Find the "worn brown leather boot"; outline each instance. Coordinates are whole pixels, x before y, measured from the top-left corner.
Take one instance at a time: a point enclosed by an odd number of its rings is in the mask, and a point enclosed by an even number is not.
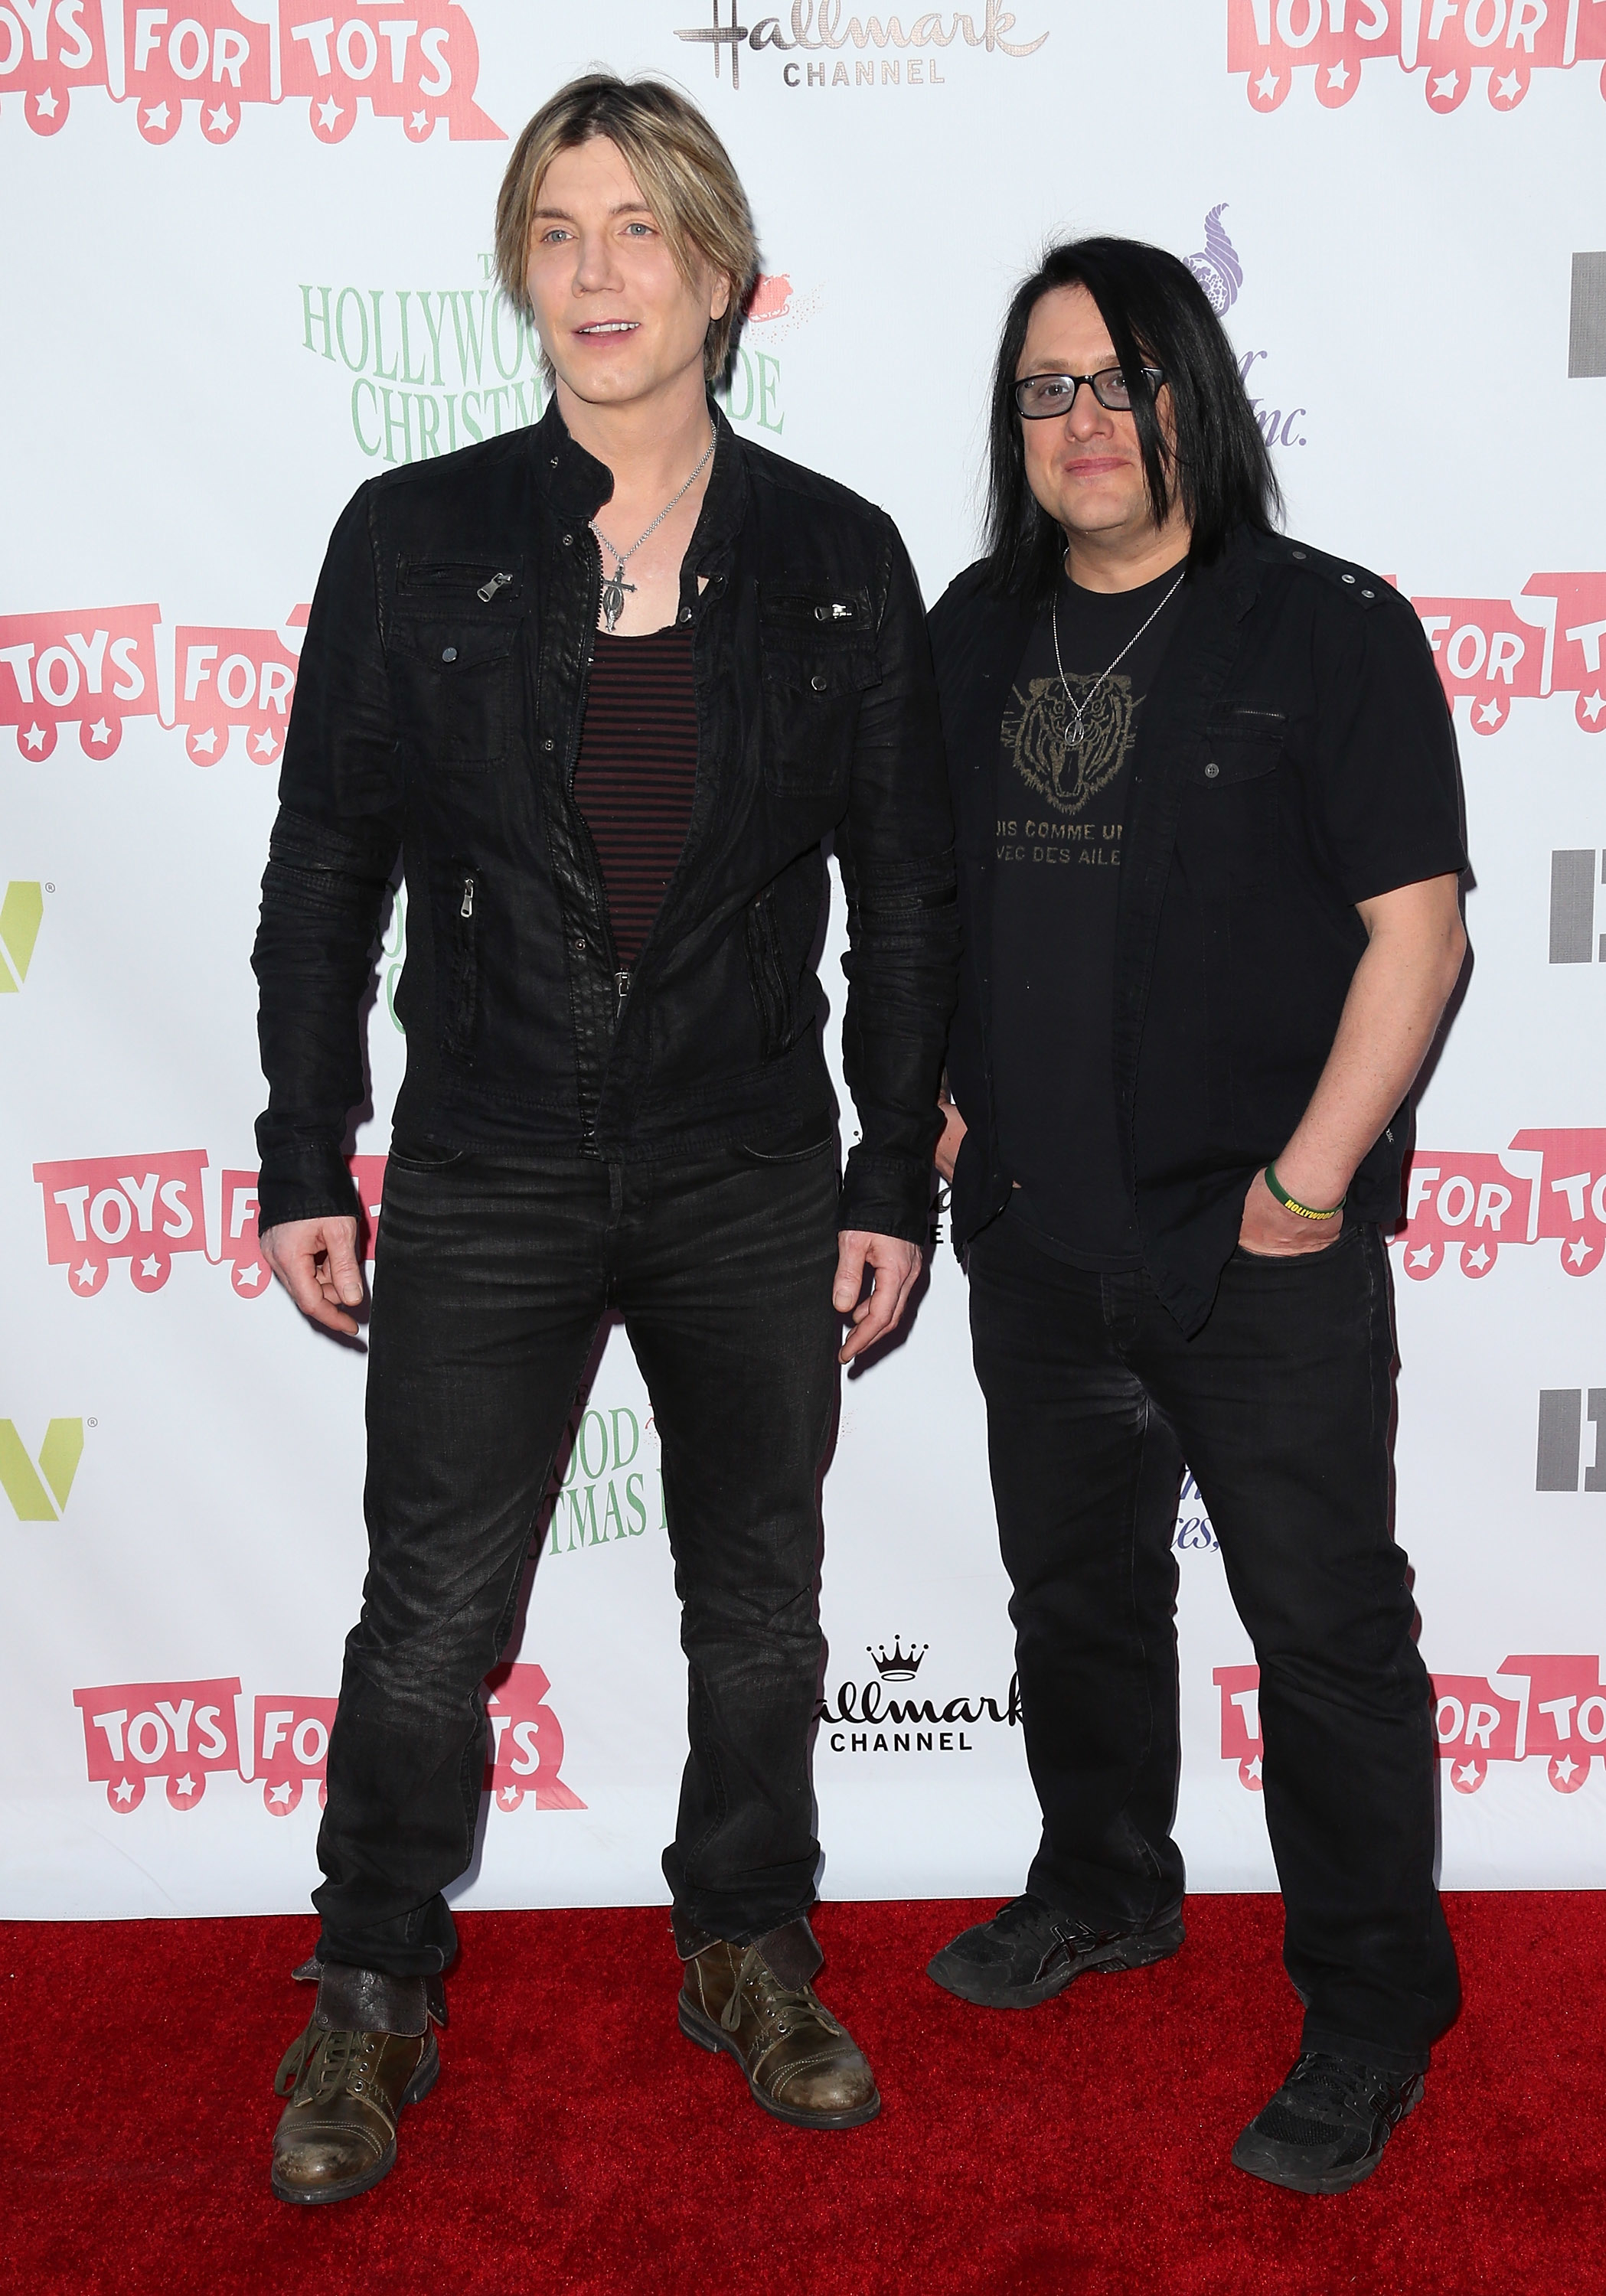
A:
[[[795,2126],[822,2129],[852,2128],[877,2114],[881,2103],[870,2067],[847,2032],[825,2009],[809,1981],[823,1960],[807,1922],[799,1919],[746,1946],[715,1939],[688,1957],[678,2007],[679,2026],[688,2038],[709,2051],[726,2050],[740,2063],[754,2099],[769,2112]]]
[[[310,2022],[283,2058],[275,2083],[276,2094],[289,2098],[273,2139],[272,2187],[277,2198],[298,2205],[334,2202],[365,2192],[386,2176],[397,2159],[396,2128],[402,2109],[427,2095],[441,2070],[438,2047],[429,2024],[447,2021],[440,1978],[403,1978],[332,1962],[303,1966],[297,1977],[318,1974],[318,1993]]]

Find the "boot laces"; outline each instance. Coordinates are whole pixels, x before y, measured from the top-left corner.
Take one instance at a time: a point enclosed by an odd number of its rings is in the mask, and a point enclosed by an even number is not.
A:
[[[770,1970],[756,1944],[745,1949],[729,1999],[720,2019],[722,2029],[734,2034],[739,2025],[743,1998],[751,1985],[750,2003],[761,2021],[780,2038],[808,2021],[819,2024],[834,2036],[843,2031],[809,1988],[796,1988],[786,1987]]]
[[[275,2079],[275,2094],[292,2097],[296,2105],[326,2103],[349,2083],[354,2094],[362,2094],[368,2085],[366,2077],[367,2062],[378,2037],[373,2034],[318,2029],[310,2023],[285,2053]]]

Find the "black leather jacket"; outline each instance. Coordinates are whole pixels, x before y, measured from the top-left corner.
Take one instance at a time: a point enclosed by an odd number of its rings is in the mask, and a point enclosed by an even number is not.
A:
[[[840,1224],[922,1241],[927,1234],[937,1078],[956,984],[958,935],[950,810],[930,653],[914,574],[891,520],[844,488],[748,444],[715,412],[718,444],[704,507],[684,568],[679,617],[692,623],[699,742],[696,792],[685,849],[632,978],[616,965],[597,856],[572,797],[601,575],[588,521],[611,496],[611,473],[571,439],[555,406],[536,427],[379,476],[361,488],[335,528],[311,611],[286,746],[254,957],[269,1107],[259,1122],[260,1225],[355,1209],[342,1153],[349,1112],[365,1095],[359,1020],[385,889],[400,848],[408,890],[407,964],[395,1003],[408,1044],[394,1128],[410,1142],[637,1160],[741,1149],[786,1156],[829,1136],[835,1105],[819,1037],[823,998],[815,971],[828,840],[834,837],[850,910],[844,1063],[863,1136],[847,1160]]]

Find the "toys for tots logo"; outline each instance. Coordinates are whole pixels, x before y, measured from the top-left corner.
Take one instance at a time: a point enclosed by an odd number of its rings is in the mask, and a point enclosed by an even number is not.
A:
[[[1520,1130],[1507,1148],[1495,1152],[1451,1152],[1418,1147],[1407,1165],[1404,1225],[1391,1240],[1402,1244],[1404,1272],[1414,1281],[1424,1281],[1457,1256],[1462,1275],[1479,1280],[1492,1271],[1502,1246],[1528,1245],[1552,1239],[1559,1242],[1559,1264],[1567,1275],[1582,1277],[1597,1268],[1606,1250],[1606,1131],[1596,1129]]]
[[[161,624],[160,606],[149,605],[0,616],[0,726],[12,727],[20,756],[30,763],[52,758],[62,726],[76,723],[82,754],[107,759],[119,750],[127,718],[154,715],[163,726],[185,733],[186,754],[196,766],[211,766],[226,757],[236,726],[243,731],[245,754],[254,764],[274,766],[283,748],[308,608],[298,604],[279,628]],[[164,711],[161,697],[165,685],[173,705]]]
[[[65,1267],[73,1294],[85,1298],[104,1289],[111,1262],[126,1259],[135,1290],[152,1294],[167,1285],[175,1256],[201,1252],[211,1265],[229,1265],[232,1288],[238,1296],[263,1297],[272,1285],[258,1242],[257,1171],[223,1168],[215,1193],[205,1185],[210,1161],[204,1149],[35,1163],[32,1176],[42,1190],[47,1265]],[[363,1230],[366,1254],[371,1259],[383,1196],[385,1156],[358,1154],[348,1159],[366,1217]]]
[[[218,145],[233,140],[247,108],[305,97],[313,134],[327,144],[350,135],[364,102],[376,117],[399,119],[408,141],[424,142],[444,119],[450,140],[502,139],[505,132],[474,102],[479,61],[474,29],[463,7],[428,0],[408,18],[375,13],[375,0],[350,0],[326,16],[303,0],[262,0],[259,14],[244,0],[171,0],[169,6],[136,5],[134,0],[6,0],[0,6],[0,95],[21,94],[28,126],[41,136],[56,134],[67,122],[75,92],[103,88],[114,102],[133,103],[139,134],[152,145],[171,142],[191,106],[203,140]]]
[[[1310,70],[1316,100],[1328,108],[1338,108],[1354,98],[1368,60],[1389,58],[1408,73],[1421,73],[1428,108],[1442,115],[1459,109],[1481,75],[1491,108],[1509,112],[1524,99],[1535,71],[1563,70],[1606,58],[1606,10],[1575,0],[1227,0],[1228,73],[1245,74],[1249,102],[1257,111],[1273,111],[1289,97],[1297,72]]]
[[[1018,1679],[1013,1673],[1002,1701],[989,1694],[933,1695],[929,1678],[923,1695],[902,1689],[918,1677],[930,1645],[910,1644],[907,1652],[896,1636],[891,1644],[865,1645],[875,1672],[858,1682],[841,1682],[833,1698],[828,1687],[817,1710],[821,1745],[838,1754],[963,1753],[976,1750],[972,1733],[979,1726],[1018,1727],[1020,1718]]]
[[[250,1734],[241,1744],[236,1710],[243,1705],[239,1677],[169,1683],[132,1683],[75,1690],[72,1700],[82,1718],[88,1782],[105,1784],[109,1807],[122,1815],[139,1808],[149,1784],[162,1781],[170,1807],[183,1810],[198,1806],[210,1775],[226,1770],[261,1786],[263,1808],[272,1816],[291,1816],[311,1786],[321,1807],[325,1800],[328,1747],[337,1702],[332,1697],[259,1693],[252,1702]],[[539,1810],[583,1809],[586,1806],[560,1776],[565,1739],[549,1701],[550,1681],[539,1664],[504,1661],[483,1685],[489,1742],[483,1787],[498,1808],[511,1813],[529,1797]]]
[[[1450,1782],[1457,1792],[1470,1795],[1484,1784],[1491,1764],[1544,1758],[1549,1784],[1558,1793],[1573,1794],[1585,1784],[1597,1751],[1606,1758],[1606,1689],[1598,1656],[1514,1655],[1487,1677],[1434,1673],[1435,1726],[1438,1755],[1448,1763]],[[1212,1677],[1220,1693],[1221,1759],[1237,1761],[1240,1783],[1250,1791],[1261,1791],[1263,1766],[1258,1669],[1252,1665],[1216,1668]]]

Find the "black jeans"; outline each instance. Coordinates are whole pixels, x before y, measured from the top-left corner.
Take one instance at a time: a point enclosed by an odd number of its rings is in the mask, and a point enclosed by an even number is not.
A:
[[[620,1310],[655,1408],[689,1679],[689,1754],[666,1872],[680,1923],[744,1944],[809,1908],[818,1860],[807,1752],[819,1672],[818,1477],[834,1408],[840,1324],[833,1308],[837,1177],[828,1143],[810,1158],[778,1163],[732,1153],[691,1165],[654,1167],[471,1152],[435,1159],[392,1151],[377,1245],[367,1398],[369,1566],[360,1620],[348,1638],[317,1851],[326,1882],[315,1892],[326,1956],[406,1976],[439,1971],[456,1948],[442,1889],[468,1865],[482,1795],[486,1726],[480,1685],[510,1634],[534,1520],[603,1314]]]
[[[1025,1748],[1044,1822],[1027,1886],[1055,1906],[1102,1930],[1144,1924],[1175,1906],[1183,1890],[1182,1857],[1171,1835],[1180,1756],[1173,1537],[1183,1459],[1193,1472],[1219,1538],[1228,1584],[1259,1663],[1265,1817],[1285,1902],[1285,1966],[1306,2008],[1303,2044],[1404,2072],[1421,2070],[1460,2003],[1455,1960],[1433,1881],[1435,1760],[1429,1677],[1416,1648],[1405,1557],[1391,1538],[1388,1449],[1394,1344],[1387,1250],[1375,1226],[1357,1226],[1321,1253],[1283,1259],[1234,1253],[1205,1328],[1189,1341],[1141,1273],[1105,1276],[1061,1265],[1035,1250],[1007,1212],[970,1246],[974,1357],[988,1410],[991,1472],[1015,1622]]]

